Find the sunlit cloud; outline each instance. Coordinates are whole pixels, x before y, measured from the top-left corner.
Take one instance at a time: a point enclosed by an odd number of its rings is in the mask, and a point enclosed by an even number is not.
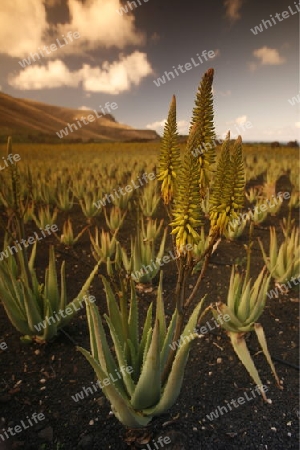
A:
[[[280,56],[279,52],[277,49],[271,48],[265,46],[261,48],[253,51],[253,55],[258,59],[261,65],[283,65],[286,60],[284,57]]]
[[[241,15],[240,11],[243,4],[243,0],[225,0],[224,5],[226,9],[226,13],[225,14],[227,19],[228,19],[233,23],[241,19]]]
[[[144,78],[152,73],[152,69],[147,60],[147,56],[143,53],[137,51],[126,57],[120,57],[120,59],[111,63],[105,61],[101,67],[92,67],[86,64],[80,69],[76,71],[70,71],[66,64],[60,60],[48,61],[46,65],[42,66],[35,65],[29,66],[16,75],[11,74],[8,81],[10,85],[17,89],[28,90],[51,89],[65,86],[76,87],[81,83],[84,90],[92,92],[103,92],[109,94],[117,94],[121,92],[128,91],[133,85],[139,85]]]
[[[66,23],[54,25],[47,22],[46,6],[42,0],[14,0],[13,2],[5,1],[0,2],[0,53],[15,57],[24,58],[44,47],[55,43],[57,38],[63,41],[63,36],[71,31],[80,33],[80,38],[71,45],[65,45],[60,51],[60,58],[67,54],[73,54],[86,56],[86,51],[102,48],[114,48],[123,49],[129,45],[139,46],[145,44],[145,34],[136,28],[134,15],[130,14],[120,15],[115,12],[121,5],[121,0],[87,0],[83,3],[79,0],[68,0],[67,4],[69,11],[69,19]],[[46,0],[48,8],[57,5],[57,0]],[[57,58],[57,54],[54,52],[47,54],[46,58]]]
[[[149,129],[154,130],[158,133],[162,135],[166,121],[166,119],[160,121],[156,121],[146,125],[146,128]],[[189,132],[189,124],[187,121],[183,120],[179,120],[177,123],[177,129],[179,134],[183,135],[187,135]]]
[[[46,12],[45,7],[40,0],[14,0],[13,2],[9,1],[4,1],[0,2],[0,53],[8,55],[12,57],[19,57],[27,55],[31,52],[36,51],[43,42],[43,37],[49,28],[46,18]]]

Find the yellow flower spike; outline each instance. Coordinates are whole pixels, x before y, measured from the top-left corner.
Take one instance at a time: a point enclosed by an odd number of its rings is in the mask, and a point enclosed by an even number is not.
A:
[[[168,117],[164,130],[160,155],[159,166],[158,180],[162,181],[161,190],[161,195],[166,205],[171,203],[176,192],[177,175],[180,165],[180,150],[178,144],[178,136],[176,118],[176,98],[173,96],[170,106]]]

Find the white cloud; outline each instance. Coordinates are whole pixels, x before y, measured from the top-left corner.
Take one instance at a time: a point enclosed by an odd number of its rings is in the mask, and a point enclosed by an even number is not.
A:
[[[232,120],[226,122],[225,121],[226,125],[230,125],[234,124],[241,125],[247,122],[248,117],[246,116],[248,115],[242,115],[244,116],[240,116]]]
[[[156,121],[146,125],[146,128],[149,129],[154,130],[161,134],[162,134],[166,120],[165,118],[164,120],[160,121]]]
[[[123,49],[128,45],[142,45],[145,41],[145,35],[136,29],[134,15],[130,14],[119,15],[117,11],[121,6],[121,0],[86,0],[83,4],[82,0],[67,0],[67,5],[69,9],[69,22],[62,24],[50,25],[47,21],[45,2],[50,7],[59,3],[55,0],[15,0],[13,1],[0,1],[0,52],[13,57],[28,57],[30,53],[36,52],[45,45],[55,44],[57,38],[64,43],[62,35],[70,31],[79,32],[80,38],[58,50],[60,58],[67,54],[80,54],[84,56],[87,50],[112,47]],[[57,52],[51,52],[46,58],[57,58]]]
[[[77,87],[80,80],[79,72],[70,72],[67,66],[61,60],[56,60],[54,61],[50,61],[44,66],[30,66],[23,70],[17,75],[10,75],[8,81],[10,85],[17,89],[30,90],[34,90],[54,88],[65,86]]]
[[[146,54],[137,51],[126,57],[121,57],[121,59],[110,64],[106,61],[101,68],[97,67],[93,68],[88,65],[84,65],[80,72],[82,76],[84,90],[98,92],[104,92],[112,94],[116,94],[130,89],[131,85],[138,85],[143,78],[151,74],[152,70],[151,66],[147,60]]]
[[[243,0],[225,0],[224,5],[226,9],[226,18],[228,18],[231,22],[235,22],[241,18],[240,10],[243,4]]]
[[[253,51],[253,55],[257,58],[258,58],[261,65],[279,65],[283,64],[286,60],[285,58],[279,55],[279,51],[276,49],[269,48],[265,46],[263,48],[257,49]]]
[[[231,96],[232,92],[231,90],[221,91],[219,91],[213,88],[213,95],[216,97],[227,97]]]
[[[296,128],[300,128],[300,122],[296,122],[295,125]]]
[[[87,110],[87,111],[91,110],[91,108],[86,106],[81,106],[77,109],[82,110]]]
[[[177,122],[178,133],[180,134],[187,135],[189,134],[189,123],[187,121],[183,120]]]
[[[9,1],[0,1],[0,52],[13,57],[25,56],[31,52],[36,51],[42,43],[43,34],[47,31],[48,27],[45,8],[41,0],[14,0],[13,2]]]
[[[68,51],[78,52],[78,47],[82,47],[86,49],[98,48],[99,46],[109,48],[114,46],[121,49],[128,45],[142,45],[145,41],[145,37],[143,33],[136,31],[134,23],[135,19],[133,15],[129,14],[120,15],[117,11],[121,7],[120,0],[88,0],[84,3],[80,0],[68,0],[70,19],[69,23],[58,25],[58,33],[64,34],[71,30],[80,32],[80,40],[78,40],[78,46],[69,46]]]
[[[238,117],[235,119],[235,123],[238,123],[236,124],[241,125],[247,122],[247,115],[243,115],[243,116]]]
[[[159,134],[163,135],[164,126],[165,126],[166,119],[164,119],[164,120],[152,122],[152,123],[146,125],[146,128],[149,129],[157,131]],[[177,122],[177,127],[179,135],[180,134],[187,135],[189,132],[189,124],[187,121],[183,120]]]
[[[81,69],[71,72],[67,66],[60,60],[50,61],[44,66],[28,66],[17,75],[10,75],[8,83],[16,89],[30,90],[47,89],[65,86],[77,87],[81,82],[85,91],[102,92],[110,94],[117,94],[130,89],[132,85],[138,85],[144,77],[152,73],[152,69],[145,54],[137,51],[126,57],[121,56],[120,60],[112,63],[104,62],[102,67],[92,67],[89,65],[84,65]]]

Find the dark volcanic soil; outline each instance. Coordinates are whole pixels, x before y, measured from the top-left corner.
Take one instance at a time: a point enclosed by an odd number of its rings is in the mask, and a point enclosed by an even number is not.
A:
[[[194,342],[187,366],[182,390],[177,402],[168,413],[154,420],[148,428],[135,432],[125,429],[111,413],[110,406],[100,390],[75,403],[72,397],[95,381],[94,372],[82,355],[76,351],[76,344],[89,349],[89,340],[85,312],[81,311],[66,330],[52,343],[44,345],[24,345],[20,341],[18,332],[13,328],[0,304],[0,342],[5,341],[7,349],[0,352],[0,429],[6,430],[17,425],[31,417],[33,413],[44,413],[45,419],[2,442],[0,435],[0,450],[7,448],[34,450],[62,449],[67,450],[79,449],[120,450],[130,448],[153,450],[163,449],[184,450],[227,450],[232,449],[275,450],[298,449],[298,424],[299,416],[298,393],[298,290],[294,289],[287,294],[280,294],[279,298],[269,299],[261,320],[278,375],[283,381],[283,391],[277,388],[271,371],[259,347],[254,334],[249,335],[247,341],[263,383],[268,387],[267,396],[272,400],[272,404],[263,403],[261,396],[255,395],[254,384],[243,366],[239,361],[224,331],[216,328]],[[74,251],[64,247],[52,235],[39,244],[37,262],[38,272],[42,274],[48,262],[48,245],[55,242],[58,265],[65,259],[69,283],[67,287],[70,300],[75,297],[94,264],[90,250],[88,234],[84,234]],[[199,299],[208,292],[206,304],[219,300],[225,301],[232,264],[245,257],[244,244],[248,242],[246,233],[240,240],[231,244],[223,240],[214,254],[199,292]],[[255,227],[252,267],[254,279],[264,265],[256,238],[260,236],[266,248],[269,240],[269,225],[273,224],[279,230],[279,219],[287,213],[284,208],[277,218],[271,217],[260,227]],[[164,288],[167,314],[171,312],[171,305],[176,276],[175,262],[164,266]],[[101,312],[105,311],[105,298],[100,279],[96,277],[90,294],[95,294]],[[135,218],[128,218],[119,237],[122,243],[126,242],[133,231]],[[140,294],[139,299],[144,313],[148,304],[155,296],[156,279],[153,292]],[[71,216],[76,231],[82,229],[85,223],[81,213],[75,209]],[[247,399],[243,405],[224,409],[225,404],[242,396]],[[158,444],[158,437],[170,437],[171,445]],[[210,421],[206,416],[215,410],[219,411],[219,417]],[[26,227],[29,236],[35,229],[33,224]],[[60,231],[64,217],[61,213],[58,222]],[[97,224],[103,226],[104,222],[101,217]],[[212,319],[208,314],[204,322]],[[169,240],[166,251],[171,249]]]

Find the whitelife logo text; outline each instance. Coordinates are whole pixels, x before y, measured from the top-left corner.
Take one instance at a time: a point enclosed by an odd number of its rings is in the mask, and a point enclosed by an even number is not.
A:
[[[59,45],[54,44],[54,43],[49,46],[43,46],[43,50],[40,49],[40,47],[38,48],[39,52],[34,53],[30,53],[29,57],[26,60],[26,58],[19,62],[19,63],[23,69],[27,66],[31,65],[31,61],[36,62],[36,57],[39,61],[40,60],[40,56],[45,57],[44,51],[48,56],[59,48],[61,48],[73,41],[73,37],[74,39],[78,39],[81,37],[80,36],[79,32],[71,32],[71,31],[67,33],[67,37],[69,38],[69,42],[67,39],[64,35],[62,35],[63,41],[64,39],[65,44],[61,43],[57,38],[55,42]]]
[[[203,50],[201,56],[197,52],[197,58],[200,63],[197,63],[193,57],[189,59],[192,62],[188,62],[183,65],[179,64],[177,67],[173,66],[174,71],[170,71],[170,72],[165,71],[163,76],[158,78],[155,80],[153,80],[154,84],[158,87],[162,84],[164,84],[172,79],[175,79],[175,73],[177,77],[179,76],[194,68],[200,66],[203,62],[202,58],[206,61],[208,61],[208,58],[213,58],[216,56],[214,52],[215,51],[210,50],[210,51]],[[180,73],[178,71],[179,69]]]
[[[71,133],[75,131],[78,131],[78,127],[82,129],[82,125],[81,122],[85,125],[87,125],[92,122],[93,122],[98,118],[104,117],[101,113],[100,116],[97,111],[95,110],[92,111],[95,113],[95,117],[93,114],[89,114],[89,115],[85,117],[83,115],[80,119],[74,118],[78,122],[74,123],[68,123],[66,127],[58,132],[56,132],[56,134],[60,139],[64,137],[69,135],[69,131]],[[108,114],[112,111],[110,110],[115,110],[119,107],[118,106],[116,102],[111,102],[113,103],[106,102],[104,108],[106,108]],[[105,116],[105,112],[101,105],[99,107]]]

